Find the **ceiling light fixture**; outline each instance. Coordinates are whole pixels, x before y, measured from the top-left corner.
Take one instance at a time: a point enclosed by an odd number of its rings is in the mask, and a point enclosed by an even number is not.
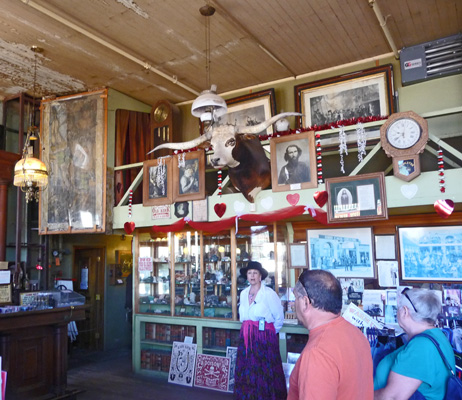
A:
[[[205,34],[206,48],[205,52],[206,66],[206,87],[210,87],[210,89],[204,90],[195,100],[192,105],[191,112],[193,116],[200,118],[205,125],[205,128],[210,127],[213,123],[217,121],[220,116],[226,114],[227,110],[227,106],[225,100],[218,96],[216,91],[217,89],[216,85],[210,84],[210,21],[209,17],[215,13],[215,8],[209,5],[202,6],[199,11],[205,18]]]
[[[24,145],[21,159],[16,164],[14,170],[14,179],[13,184],[21,189],[25,193],[26,203],[35,199],[38,203],[39,197],[39,189],[47,186],[48,182],[48,172],[45,164],[40,160],[33,157],[33,147],[29,141],[40,138],[39,128],[34,123],[36,88],[37,66],[37,54],[43,50],[36,46],[32,46],[31,49],[34,53],[34,59],[33,96],[30,114],[30,121]]]

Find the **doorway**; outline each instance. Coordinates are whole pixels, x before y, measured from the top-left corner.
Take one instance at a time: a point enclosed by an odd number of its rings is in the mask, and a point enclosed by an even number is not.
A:
[[[105,266],[105,248],[90,248],[74,247],[74,254],[73,272],[74,284],[74,290],[85,297],[85,303],[91,307],[86,311],[86,319],[83,321],[77,321],[78,334],[75,346],[81,349],[90,350],[104,350],[104,300]]]

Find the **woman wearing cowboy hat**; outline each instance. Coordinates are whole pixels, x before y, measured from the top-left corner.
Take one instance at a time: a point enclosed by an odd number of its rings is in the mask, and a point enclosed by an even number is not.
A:
[[[250,285],[241,292],[240,299],[239,313],[242,324],[240,334],[235,373],[235,381],[234,398],[239,400],[246,399],[270,399],[275,400],[286,399],[287,395],[286,384],[279,349],[279,343],[277,334],[283,325],[284,315],[282,304],[276,292],[262,283],[269,274],[259,262],[250,261],[245,268],[241,268],[240,272],[242,276],[246,277]]]

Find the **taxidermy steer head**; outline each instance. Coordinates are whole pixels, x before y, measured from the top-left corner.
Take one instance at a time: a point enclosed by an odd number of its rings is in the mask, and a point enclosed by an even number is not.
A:
[[[249,202],[254,203],[257,194],[262,190],[270,186],[271,182],[271,172],[270,161],[266,155],[258,137],[258,134],[279,120],[288,116],[299,116],[303,114],[289,112],[285,112],[277,115],[257,125],[240,127],[233,125],[213,125],[206,131],[204,135],[190,141],[181,143],[165,143],[158,146],[148,153],[164,148],[180,150],[184,150],[193,148],[209,140],[214,151],[211,159],[212,167],[217,168],[228,167],[229,177],[234,187],[241,192]]]

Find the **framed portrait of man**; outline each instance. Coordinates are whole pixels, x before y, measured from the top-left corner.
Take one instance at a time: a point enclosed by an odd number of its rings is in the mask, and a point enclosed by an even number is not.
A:
[[[173,188],[173,202],[195,200],[200,200],[205,198],[205,157],[203,149],[191,152],[178,154],[173,157],[173,179],[174,183]]]
[[[274,192],[305,189],[317,187],[317,179],[315,154],[314,131],[310,131],[294,135],[290,135],[277,138],[272,138],[270,142],[271,164],[272,186],[272,191]]]
[[[167,204],[172,204],[172,158],[162,157],[152,160],[148,160],[143,163],[143,206],[147,206]]]

